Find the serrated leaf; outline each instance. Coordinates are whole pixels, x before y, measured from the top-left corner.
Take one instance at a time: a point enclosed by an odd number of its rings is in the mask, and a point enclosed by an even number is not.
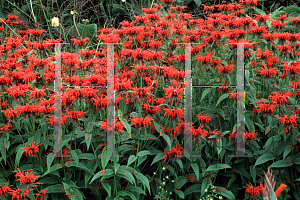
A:
[[[143,151],[138,152],[137,156],[140,157],[141,157],[145,155],[151,155],[151,152],[147,150],[143,150]]]
[[[270,167],[271,168],[282,168],[290,166],[294,163],[290,162],[292,163],[288,163],[289,160],[281,160],[277,161],[271,164]]]
[[[52,153],[50,154],[48,154],[47,159],[47,166],[48,172],[50,168],[53,161],[55,157],[56,156]]]
[[[45,188],[43,189],[46,190],[46,193],[61,193],[62,191],[60,188],[64,189],[62,188],[64,187],[63,184],[55,184],[57,185],[52,185]]]
[[[135,179],[134,178],[131,172],[128,171],[124,169],[121,169],[121,171],[119,170],[117,171],[117,175],[127,180],[132,184],[136,185]]]
[[[108,175],[112,175],[113,173],[112,169],[106,169],[108,170],[104,170],[96,173],[93,177],[89,184],[90,184],[95,180],[100,177],[104,175],[104,174],[108,176]]]
[[[273,160],[275,158],[273,154],[263,154],[263,155],[259,157],[256,161],[254,166],[260,165],[267,162],[268,161]]]
[[[128,166],[134,162],[137,158],[135,155],[131,155],[128,160],[127,166]]]
[[[145,190],[143,190],[139,187],[135,186],[128,186],[127,190],[129,191],[133,191],[138,193],[141,194],[147,194],[143,191]]]
[[[137,167],[141,164],[147,159],[147,155],[143,155],[145,156],[139,156],[138,158],[138,162]]]
[[[151,166],[155,163],[161,160],[166,156],[161,152],[162,153],[159,153],[155,156],[153,161],[151,165],[149,166]]]
[[[145,176],[139,172],[137,172],[133,174],[137,177],[136,178],[140,180],[145,187],[147,187],[148,190],[150,195],[151,195],[150,184],[149,186],[149,181],[146,176]]]

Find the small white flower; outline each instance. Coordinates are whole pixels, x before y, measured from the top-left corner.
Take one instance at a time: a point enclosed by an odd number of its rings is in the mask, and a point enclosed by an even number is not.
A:
[[[126,0],[122,0],[122,2],[126,2]]]
[[[73,11],[71,11],[70,14],[73,15],[76,13]]]
[[[59,18],[55,17],[51,19],[51,23],[53,27],[58,27],[59,25]]]

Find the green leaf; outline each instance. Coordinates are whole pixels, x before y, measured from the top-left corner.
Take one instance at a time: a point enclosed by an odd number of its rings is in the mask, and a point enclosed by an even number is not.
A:
[[[48,172],[50,168],[53,161],[55,157],[56,156],[52,153],[50,154],[48,154],[47,159],[47,166]]]
[[[180,198],[184,199],[185,196],[183,192],[181,191],[175,191],[175,192]]]
[[[258,8],[254,7],[252,7],[256,13],[260,14],[261,15],[266,15],[266,13],[262,10]]]
[[[86,133],[85,136],[85,142],[87,146],[87,150],[88,152],[89,148],[92,138],[92,134]]]
[[[203,93],[200,101],[201,103],[203,99],[211,90],[206,89]]]
[[[112,169],[108,169],[104,171],[105,172],[101,171],[96,173],[93,177],[89,184],[90,184],[95,180],[100,177],[104,175],[104,174],[108,176],[108,175],[112,175],[113,173]]]
[[[140,180],[144,186],[146,186],[148,190],[150,195],[151,195],[151,193],[150,186],[148,181],[149,181],[146,176],[145,176],[139,172],[136,172],[135,174],[136,178]]]
[[[85,26],[84,24],[78,23],[77,26],[79,32],[83,39],[87,37],[91,40],[92,38],[96,36],[97,32],[97,24],[90,24]]]
[[[95,155],[91,153],[83,153],[78,155],[78,159],[84,159],[91,160],[95,160]]]
[[[117,175],[120,176],[120,177],[125,179],[131,182],[131,184],[137,185],[136,184],[134,177],[133,177],[132,173],[124,169],[121,169],[121,171],[119,170],[117,171]]]
[[[226,164],[215,164],[210,166],[205,170],[208,171],[213,171],[227,168],[231,168],[232,167]]]
[[[52,185],[45,188],[43,189],[48,191],[45,192],[47,193],[61,193],[64,191],[60,190],[64,188],[65,187],[61,184],[55,184],[57,185]]]
[[[192,163],[191,166],[193,169],[196,175],[197,180],[199,181],[199,168],[198,164],[194,163]]]
[[[229,97],[231,95],[227,94],[223,94],[219,99],[217,102],[217,105],[216,103],[215,107],[218,106],[219,103],[223,100]]]
[[[160,127],[156,121],[152,121],[153,124],[157,132],[160,133],[162,132]]]
[[[147,159],[147,155],[143,155],[145,156],[139,156],[138,158],[138,162],[137,167],[141,164]]]
[[[187,179],[182,179],[180,180],[179,180],[177,185],[175,187],[176,189],[180,189],[184,184],[185,186],[185,184],[187,181]]]
[[[151,155],[151,152],[147,150],[143,150],[143,151],[138,152],[137,156],[140,157],[141,157],[145,155]]]
[[[238,165],[234,167],[234,171],[238,173],[242,176],[246,177],[247,179],[251,179],[248,173],[244,167],[242,165],[238,164]]]
[[[245,123],[249,131],[248,132],[250,133],[255,131],[254,123],[253,122],[249,117],[245,117]]]
[[[132,200],[136,200],[136,198],[133,193],[130,192],[120,191],[119,190],[118,195],[123,196],[130,196]]]
[[[202,1],[200,0],[194,0],[195,3],[198,8],[201,6]]]
[[[42,176],[42,177],[55,171],[62,168],[64,166],[61,164],[56,164],[58,165],[55,164],[54,166],[50,167],[51,168],[47,170]]]
[[[107,152],[108,151],[105,147],[102,152],[101,159],[101,163],[103,171],[106,167],[111,157],[111,155],[108,155]]]
[[[101,181],[102,184],[104,188],[107,192],[108,193],[108,197],[111,197],[111,187],[108,182]]]
[[[79,162],[78,156],[75,150],[71,150],[70,153],[72,157],[78,166]]]
[[[283,10],[284,12],[289,14],[295,12],[300,13],[300,8],[299,7],[294,5],[292,5],[285,7]]]
[[[128,166],[134,162],[137,158],[135,155],[131,155],[128,160],[127,166]]]
[[[283,153],[283,159],[285,159],[287,155],[291,152],[292,149],[290,145],[289,147],[285,148],[284,152]]]
[[[168,145],[169,149],[171,149],[171,140],[169,136],[163,133],[162,132],[162,136],[166,141]]]
[[[184,171],[183,164],[181,160],[179,159],[176,160],[176,161],[182,170]]]
[[[225,188],[214,186],[220,190],[222,191],[220,192],[216,191],[215,193],[221,195],[222,195],[231,200],[235,200],[235,196],[234,195],[231,191],[227,190],[228,189],[222,190]]]
[[[271,164],[270,167],[271,168],[282,168],[287,167],[292,165],[294,163],[288,163],[289,160],[280,160],[278,161],[277,161]]]
[[[139,187],[135,186],[128,186],[127,190],[129,191],[133,191],[138,193],[141,194],[147,194],[143,191],[145,190],[143,190]]]
[[[272,143],[273,141],[275,146],[276,144],[281,138],[279,135],[275,135],[275,136],[270,137],[267,141],[264,146],[264,149],[267,149],[268,146],[274,144]]]
[[[162,153],[158,153],[155,157],[151,165],[149,166],[151,166],[155,163],[161,160],[166,156],[161,152]]]
[[[256,170],[254,165],[252,165],[249,167],[252,178],[255,183],[256,181]]]
[[[275,158],[273,154],[263,154],[263,155],[259,157],[256,161],[254,166],[260,165],[266,162],[274,159]]]
[[[209,181],[205,178],[202,183],[201,186],[201,197],[204,195],[205,191],[206,188],[207,190],[209,186],[208,182]]]
[[[23,154],[23,149],[21,149],[25,146],[23,145],[19,145],[17,155],[16,153],[15,165],[18,166],[19,166],[19,163],[21,158]]]
[[[123,127],[124,125],[126,130],[130,135],[131,133],[131,127],[129,123],[128,124],[127,120],[123,119],[122,123],[123,125]]]

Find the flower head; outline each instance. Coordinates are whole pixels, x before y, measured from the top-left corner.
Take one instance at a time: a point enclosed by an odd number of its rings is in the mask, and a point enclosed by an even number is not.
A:
[[[51,19],[51,23],[53,27],[58,27],[59,25],[59,18],[55,17]]]

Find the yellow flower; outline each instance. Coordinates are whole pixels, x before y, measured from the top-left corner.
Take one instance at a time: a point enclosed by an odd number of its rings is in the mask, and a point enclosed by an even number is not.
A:
[[[167,168],[164,167],[161,169],[165,170]]]
[[[53,27],[58,27],[59,25],[59,18],[55,17],[51,19],[51,23]]]
[[[165,177],[168,179],[168,176]]]
[[[165,182],[163,182],[163,185],[165,185]]]
[[[207,189],[205,189],[205,192],[207,192]]]
[[[219,199],[222,199],[222,196],[219,196]]]

